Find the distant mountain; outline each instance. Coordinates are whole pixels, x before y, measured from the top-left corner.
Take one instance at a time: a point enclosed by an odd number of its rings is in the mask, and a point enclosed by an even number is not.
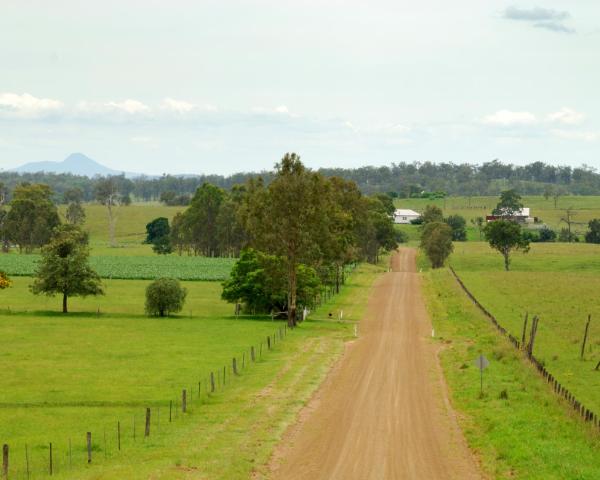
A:
[[[98,175],[104,176],[111,175],[119,175],[123,173],[128,177],[136,177],[141,175],[139,174],[119,171],[111,169],[101,164],[81,153],[73,153],[61,162],[44,161],[40,162],[34,162],[28,163],[12,170],[19,173],[34,173],[38,172],[61,173],[69,173],[77,175],[81,175],[91,177]]]

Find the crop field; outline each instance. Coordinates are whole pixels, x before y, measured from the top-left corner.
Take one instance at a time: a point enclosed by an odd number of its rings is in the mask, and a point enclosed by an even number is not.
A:
[[[547,369],[581,401],[594,411],[600,411],[600,371],[593,369],[600,361],[600,304],[597,299],[600,288],[600,246],[583,244],[534,244],[528,254],[514,254],[510,272],[503,271],[501,255],[481,243],[466,243],[457,247],[450,261],[468,288],[483,305],[496,316],[499,322],[517,338],[521,338],[525,313],[529,312],[530,326],[532,315],[538,315],[540,319],[534,354],[545,363]],[[581,359],[581,346],[588,314],[592,316],[586,349]]]
[[[431,270],[425,274],[425,293],[436,334],[435,340],[440,346],[440,358],[450,392],[451,400],[470,447],[474,450],[481,465],[488,478],[507,479],[515,478],[549,480],[577,479],[592,480],[600,477],[600,435],[584,424],[572,411],[566,402],[558,398],[538,373],[507,340],[499,335],[497,331],[468,298],[447,269]],[[580,362],[575,355],[570,355],[571,345],[565,341],[565,363],[572,362],[570,367],[571,377],[566,377],[566,370],[556,373],[564,384],[579,378],[576,395],[587,393],[584,401],[592,403],[594,395],[597,403],[600,392],[597,381],[587,386],[580,382],[584,377],[579,371],[590,368],[590,362]],[[547,316],[542,316],[539,333],[540,348],[553,347],[549,341],[551,333],[561,335],[555,330],[550,332]],[[483,396],[480,395],[480,374],[473,362],[482,353],[491,361],[483,376]],[[508,319],[497,311],[500,303],[508,304],[519,301],[513,296],[501,298],[499,293],[495,305],[486,305],[502,321]],[[548,287],[548,283],[539,286],[530,284],[532,290],[547,299],[555,297],[554,289],[541,290]],[[491,284],[483,277],[479,290],[491,291],[497,283]],[[526,287],[521,293],[531,299]],[[559,365],[550,363],[550,369],[559,369]],[[477,288],[472,278],[469,287]],[[501,281],[499,290],[504,290],[505,283]],[[508,272],[517,275],[525,272]],[[557,309],[558,299],[554,304]]]
[[[216,281],[228,278],[235,259],[231,258],[212,258],[195,256],[159,255],[91,255],[90,264],[101,277],[116,279],[153,279],[161,277],[170,277],[182,280],[199,280]],[[22,254],[0,254],[0,269],[13,276],[30,276],[35,273],[40,256],[33,254],[28,255]]]
[[[316,311],[308,321],[267,350],[266,338],[284,325],[264,317],[234,317],[233,306],[220,300],[221,286],[215,282],[183,282],[189,293],[185,309],[179,316],[163,319],[146,317],[143,312],[145,280],[106,280],[106,297],[71,299],[71,314],[58,315],[60,299],[34,296],[28,291],[29,277],[15,277],[12,288],[0,292],[0,336],[4,344],[0,358],[0,369],[3,373],[3,393],[0,405],[0,440],[11,447],[11,478],[26,478],[27,457],[32,478],[45,477],[49,467],[49,446],[52,441],[54,476],[85,478],[147,478],[159,470],[162,478],[180,478],[180,465],[190,462],[204,465],[208,476],[223,478],[246,478],[267,460],[271,448],[325,374],[329,364],[341,351],[344,339],[351,335],[351,325],[319,320],[327,316],[325,312],[343,308],[346,320],[359,320],[372,283],[383,268],[364,265],[351,274],[342,293]],[[93,432],[93,467],[86,467],[85,433]],[[151,436],[144,439],[145,408],[151,408]],[[218,372],[215,394],[207,395],[210,371]],[[188,390],[188,412],[183,416],[180,410],[181,390]],[[250,365],[250,346],[255,346],[258,361]],[[232,374],[232,357],[238,360],[239,375]],[[121,452],[118,448],[117,421],[121,431]],[[169,422],[169,403],[173,401],[172,422]],[[269,389],[269,402],[262,399]],[[222,378],[224,365],[226,369],[225,385]]]

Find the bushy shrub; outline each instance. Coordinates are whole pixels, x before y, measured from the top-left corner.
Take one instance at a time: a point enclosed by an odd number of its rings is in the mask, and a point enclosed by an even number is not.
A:
[[[160,278],[149,284],[146,290],[146,299],[145,310],[148,315],[164,317],[182,310],[187,294],[187,290],[181,286],[178,280],[171,278]]]
[[[5,272],[1,271],[0,272],[0,290],[5,289],[11,286],[12,283],[8,276]]]
[[[539,241],[542,242],[552,242],[556,241],[556,239],[557,235],[555,231],[551,229],[546,226],[539,230]]]

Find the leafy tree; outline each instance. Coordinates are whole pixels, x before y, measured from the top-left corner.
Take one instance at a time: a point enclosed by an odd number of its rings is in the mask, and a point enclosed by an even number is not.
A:
[[[473,218],[469,221],[478,228],[479,236],[480,241],[482,238],[483,228],[485,224],[485,220],[483,217],[479,216],[475,218]]]
[[[558,235],[558,241],[561,242],[566,242],[570,243],[579,241],[579,239],[576,234],[571,232],[568,228],[561,228],[561,229]]]
[[[514,217],[523,207],[521,196],[513,189],[511,189],[501,192],[499,202],[493,211],[493,215],[504,217]]]
[[[12,283],[10,279],[6,273],[5,272],[0,270],[0,290],[2,290],[10,287]]]
[[[234,266],[229,279],[223,283],[222,298],[231,303],[243,302],[245,311],[254,313],[259,312],[264,313],[273,311],[282,312],[287,309],[288,296],[287,285],[287,269],[286,262],[281,258],[274,255],[269,255],[250,248],[242,251],[239,259]],[[318,275],[313,268],[300,264],[297,273],[297,294],[298,304],[302,306],[311,306],[318,293],[321,284]]]
[[[251,238],[251,242],[256,248],[284,259],[287,268],[288,298],[288,324],[292,327],[296,326],[298,282],[298,268],[301,263],[309,264],[319,257],[319,246],[327,236],[326,224],[323,220],[327,213],[325,207],[325,181],[322,176],[306,169],[296,154],[292,153],[284,156],[281,162],[277,164],[274,178],[266,189],[261,183],[250,183],[246,217],[246,228]]]
[[[147,286],[146,291],[146,297],[145,310],[147,315],[164,317],[182,310],[187,294],[187,290],[179,284],[181,283],[177,279],[169,278],[159,278]]]
[[[155,253],[165,255],[169,254],[173,252],[173,246],[171,242],[170,236],[161,236],[163,237],[156,238],[152,244],[152,248]]]
[[[146,226],[146,230],[147,234],[146,236],[145,243],[150,244],[154,243],[156,240],[166,236],[169,236],[170,232],[169,222],[166,217],[159,217],[149,222]]]
[[[104,293],[101,285],[100,276],[88,265],[89,251],[86,234],[77,227],[70,225],[65,225],[56,229],[51,242],[42,248],[42,259],[36,274],[36,278],[31,286],[31,291],[35,294],[45,294],[51,296],[58,294],[62,295],[62,313],[68,313],[68,298],[74,296],[102,295]]]
[[[384,208],[385,212],[389,215],[393,215],[395,211],[395,208],[392,197],[385,193],[378,193],[373,196],[376,198],[381,202]]]
[[[189,207],[183,214],[183,221],[182,226],[186,235],[184,237],[189,243],[195,255],[201,254],[207,256],[219,256],[219,239],[217,233],[217,218],[222,204],[226,195],[222,189],[208,183],[204,183],[201,187],[198,188],[192,199]]]
[[[4,220],[3,232],[7,239],[19,245],[20,252],[24,249],[28,254],[35,248],[40,247],[50,240],[54,228],[61,224],[57,209],[51,199],[52,192],[48,186],[43,184],[21,184],[15,188],[10,205],[10,209]]]
[[[3,182],[0,182],[0,240],[2,251],[6,253],[9,251],[9,242],[5,230],[4,226],[7,214],[7,213],[4,207],[8,191]]]
[[[123,176],[110,176],[96,180],[94,187],[94,194],[97,201],[107,207],[108,218],[109,222],[109,238],[111,247],[116,247],[117,245],[115,234],[118,208],[121,206],[126,206],[131,203],[130,192],[132,188],[132,182]]]
[[[422,220],[422,224],[426,224],[430,222],[443,222],[443,213],[442,209],[434,205],[427,205],[421,217]]]
[[[83,192],[80,188],[74,188],[66,191],[63,195],[63,200],[67,205],[67,207],[65,215],[67,222],[73,225],[80,225],[84,223],[85,219],[85,211],[82,206]]]
[[[594,219],[589,222],[588,227],[589,225],[589,231],[585,235],[585,241],[588,243],[593,243],[597,244],[600,243],[600,219]]]
[[[555,231],[546,226],[539,230],[539,241],[542,242],[552,242],[556,241],[557,235]]]
[[[576,236],[572,229],[573,225],[575,225],[574,217],[578,214],[572,207],[568,207],[565,211],[564,215],[560,219],[560,223],[565,223],[567,226],[568,235],[565,235],[567,242],[575,241]]]
[[[466,222],[465,218],[459,215],[451,215],[445,219],[445,223],[446,223],[451,227],[452,231],[452,241],[466,241],[467,239]]]
[[[441,268],[448,257],[453,252],[452,235],[452,229],[447,223],[439,222],[427,222],[424,225],[421,237],[421,242],[420,246],[427,256],[430,261],[433,268]]]
[[[488,223],[484,229],[485,236],[491,247],[503,254],[505,270],[509,270],[511,252],[520,250],[525,253],[529,251],[529,239],[525,238],[522,232],[521,226],[517,223],[509,220],[501,220],[492,221]]]

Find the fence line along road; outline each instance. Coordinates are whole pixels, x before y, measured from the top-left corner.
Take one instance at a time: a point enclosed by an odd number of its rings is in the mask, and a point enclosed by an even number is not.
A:
[[[531,347],[526,353],[525,357],[531,362],[557,395],[563,398],[575,411],[584,422],[589,423],[594,427],[600,429],[600,417],[595,413],[589,409],[581,402],[565,387],[546,369],[545,365],[534,356],[531,343]],[[516,349],[521,350],[527,346],[520,341],[510,333],[498,322],[494,315],[485,308],[469,290],[453,268],[448,267],[461,288],[471,300],[478,308],[490,321],[505,338],[507,338]]]

